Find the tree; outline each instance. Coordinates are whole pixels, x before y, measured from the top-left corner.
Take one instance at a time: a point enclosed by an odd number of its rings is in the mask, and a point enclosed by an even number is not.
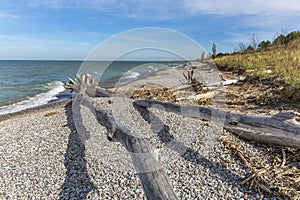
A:
[[[265,50],[269,47],[271,46],[271,41],[267,40],[268,41],[261,41],[259,45],[258,46],[261,50]]]
[[[241,42],[239,44],[239,52],[241,53],[245,52],[246,48],[247,48],[245,44]]]
[[[205,51],[202,51],[201,56],[201,57],[202,62],[205,58]]]
[[[251,45],[254,49],[255,51],[257,49],[259,41],[259,39],[257,35],[253,34],[251,40]]]
[[[292,31],[294,32],[290,32],[286,37],[286,42],[288,43],[299,38],[300,38],[300,32],[298,31]]]
[[[285,35],[282,34],[280,35],[273,41],[273,45],[282,45],[286,43],[286,39]]]
[[[255,51],[254,47],[251,46],[253,45],[249,45],[245,51],[246,52],[254,52]]]
[[[212,58],[216,58],[217,52],[216,45],[217,44],[213,43],[212,50],[212,55],[213,53]]]

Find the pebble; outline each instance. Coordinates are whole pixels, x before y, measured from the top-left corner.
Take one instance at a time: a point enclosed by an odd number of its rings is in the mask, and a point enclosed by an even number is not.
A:
[[[137,175],[132,165],[130,156],[119,143],[109,142],[106,138],[106,129],[97,123],[91,112],[82,107],[82,121],[88,140],[83,141],[75,128],[78,124],[74,124],[71,106],[61,106],[41,109],[37,112],[29,112],[17,115],[0,122],[0,199],[146,199]],[[111,111],[116,119],[124,125],[144,137],[160,151],[158,157],[162,167],[168,175],[178,199],[257,199],[256,194],[246,194],[247,189],[239,185],[239,181],[249,173],[228,153],[223,144],[215,139],[218,134],[229,134],[218,130],[213,123],[205,126],[206,122],[202,122],[196,119],[187,119],[175,114],[163,112],[153,108],[149,109],[152,114],[152,126],[143,119],[138,111],[132,107],[131,99],[102,98],[97,100],[102,109]],[[162,141],[170,141],[170,137],[175,139],[171,145]],[[48,112],[57,112],[55,114],[45,117]]]

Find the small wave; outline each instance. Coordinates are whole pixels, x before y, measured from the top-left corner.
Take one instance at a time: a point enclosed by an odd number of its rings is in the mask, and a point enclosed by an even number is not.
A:
[[[173,63],[169,65],[169,68],[173,68],[171,69],[177,68],[181,68],[185,66],[187,64],[183,64]]]
[[[149,69],[148,72],[154,72],[158,71],[158,69],[151,65],[149,65],[148,68]]]
[[[46,84],[44,87],[48,89],[48,91],[29,98],[29,99],[9,105],[0,107],[0,115],[17,112],[23,110],[47,104],[53,101],[58,100],[61,98],[67,98],[71,95],[70,91],[66,90],[63,83],[59,81],[53,81],[53,82]]]
[[[135,79],[140,76],[140,73],[132,71],[128,70],[130,71],[125,72],[122,77],[122,78],[131,79]]]

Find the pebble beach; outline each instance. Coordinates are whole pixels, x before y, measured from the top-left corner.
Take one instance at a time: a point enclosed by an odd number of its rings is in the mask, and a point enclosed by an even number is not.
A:
[[[106,128],[99,125],[92,113],[85,107],[81,107],[82,124],[78,125],[76,114],[72,108],[72,99],[54,104],[28,110],[0,117],[0,199],[146,199],[136,172],[132,165],[129,153],[118,143],[108,141],[106,137]],[[167,173],[178,199],[259,199],[259,194],[256,194],[239,184],[249,173],[241,162],[233,157],[218,138],[222,135],[232,135],[220,127],[210,122],[187,118],[171,113],[164,112],[150,107],[149,112],[145,113],[134,108],[132,104],[133,100],[128,98],[114,97],[94,98],[97,103],[97,109],[103,109],[111,112],[118,121],[143,137],[147,138],[157,150],[161,168]],[[168,137],[174,138],[171,143],[166,142]],[[254,147],[249,144],[248,149],[255,151]],[[176,70],[172,69],[169,73],[174,74]],[[148,117],[152,123],[146,122]],[[169,72],[164,70],[164,74]],[[153,76],[155,80],[158,76]]]

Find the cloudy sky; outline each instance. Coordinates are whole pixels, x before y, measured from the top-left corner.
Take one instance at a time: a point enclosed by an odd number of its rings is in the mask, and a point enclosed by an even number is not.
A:
[[[270,1],[256,0],[216,0],[212,1],[208,0],[120,0],[20,0],[14,1],[0,0],[0,59],[83,59],[100,43],[113,35],[132,29],[147,27],[157,27],[171,29],[187,35],[201,45],[209,52],[214,41],[217,45],[218,52],[232,52],[239,42],[248,43],[254,33],[261,40],[272,39],[279,34],[299,30],[300,4],[298,0],[274,0]]]

